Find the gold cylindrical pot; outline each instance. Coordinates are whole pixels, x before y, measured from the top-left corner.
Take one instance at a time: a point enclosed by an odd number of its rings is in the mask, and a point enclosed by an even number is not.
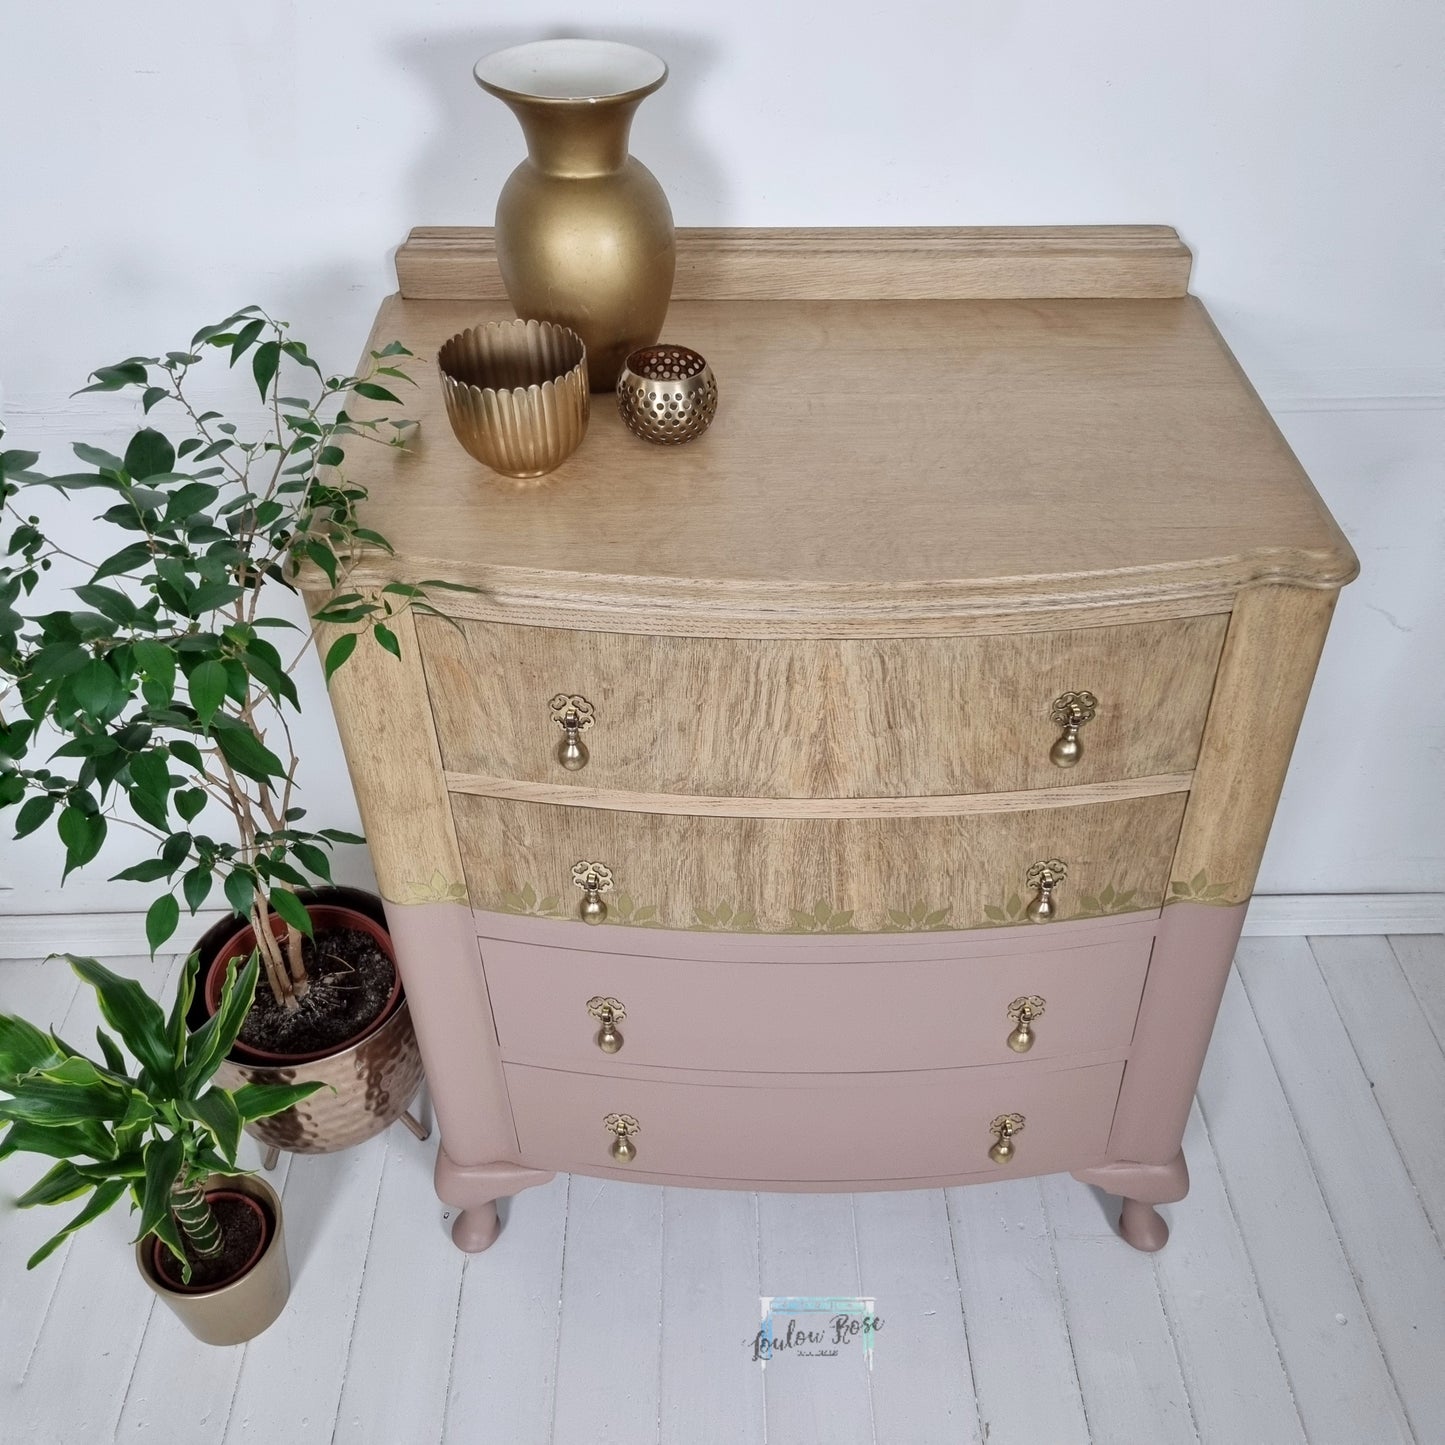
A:
[[[220,1086],[233,1090],[246,1083],[287,1084],[318,1081],[327,1086],[284,1112],[247,1124],[246,1132],[263,1144],[296,1153],[328,1153],[362,1143],[394,1123],[410,1105],[422,1082],[423,1066],[407,1002],[403,996],[393,1013],[372,1033],[347,1048],[323,1058],[278,1066],[227,1058],[214,1076]]]
[[[235,1177],[213,1176],[206,1181],[206,1190],[227,1189],[246,1194],[261,1203],[273,1219],[273,1229],[257,1260],[245,1274],[228,1283],[209,1290],[179,1291],[158,1273],[154,1261],[154,1236],[148,1236],[135,1243],[136,1262],[143,1279],[199,1341],[220,1346],[240,1344],[258,1335],[278,1318],[289,1298],[290,1281],[280,1196],[263,1180],[254,1176]]]
[[[504,185],[497,204],[495,238],[503,284],[519,317],[557,322],[577,332],[585,343],[592,391],[612,391],[628,352],[657,340],[668,308],[675,270],[675,235],[669,203],[654,175],[627,152],[630,127],[638,104],[666,81],[667,67],[660,58],[636,47],[598,40],[558,39],[517,46],[482,58],[475,67],[477,84],[509,105],[522,126],[529,152]]]

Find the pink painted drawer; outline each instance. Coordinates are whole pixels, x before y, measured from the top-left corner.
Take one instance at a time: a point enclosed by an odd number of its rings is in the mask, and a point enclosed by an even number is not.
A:
[[[1153,925],[1114,930],[1111,940],[1045,948],[1043,932],[1033,950],[980,955],[979,944],[959,944],[951,957],[945,944],[922,958],[914,936],[881,937],[854,962],[782,962],[760,938],[755,959],[691,959],[576,950],[491,938],[481,940],[484,964],[504,1061],[610,1073],[624,1066],[734,1071],[810,1072],[940,1069],[992,1063],[1007,1064],[1128,1048],[1153,944]],[[608,1054],[597,1045],[599,1023],[587,1010],[593,998],[614,998],[624,1007],[621,1050]],[[1032,1026],[1033,1042],[1026,1054],[1010,1050],[1010,1004],[1023,996],[1043,999],[1044,1012]]]
[[[511,1064],[504,1068],[524,1164],[550,1170],[635,1172],[689,1179],[817,1182],[877,1181],[987,1173],[1004,1177],[1082,1167],[1104,1157],[1123,1067],[1119,1062],[1067,1069],[1041,1061],[1021,1069],[1006,1067],[883,1075],[770,1076],[767,1082],[683,1083],[607,1077]],[[1011,1162],[997,1166],[988,1157],[993,1119],[1012,1112],[1024,1117]],[[634,1163],[620,1166],[609,1153],[613,1138],[604,1121],[612,1114],[631,1116],[639,1125]],[[838,1040],[840,1062],[850,1040]]]

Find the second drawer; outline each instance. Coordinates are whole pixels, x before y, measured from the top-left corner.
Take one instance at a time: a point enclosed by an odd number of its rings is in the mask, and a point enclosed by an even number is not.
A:
[[[885,1071],[931,1069],[1054,1058],[1126,1048],[1130,1042],[1153,941],[1153,919],[1108,930],[1110,941],[1089,943],[1074,933],[1069,947],[989,954],[975,945],[918,958],[918,946],[901,937],[876,939],[860,961],[798,962],[773,958],[760,940],[756,960],[679,958],[587,951],[484,938],[482,953],[504,1061],[576,1070],[606,1070],[618,1065],[701,1070],[779,1072]]]
[[[849,819],[736,818],[637,813],[453,794],[453,814],[473,907],[577,920],[584,893],[572,882],[577,863],[605,866],[611,889],[598,894],[608,923],[759,933],[822,933],[968,929],[1025,922],[1033,864],[1056,860],[1064,865],[1063,881],[1050,893],[1056,920],[1154,909],[1162,904],[1186,795],[1175,793],[1020,812]]]

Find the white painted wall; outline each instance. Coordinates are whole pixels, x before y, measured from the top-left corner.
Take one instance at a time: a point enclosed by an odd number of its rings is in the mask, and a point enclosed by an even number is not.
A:
[[[1445,9],[1426,0],[1224,0],[1188,9],[1152,0],[953,0],[807,5],[745,0],[687,11],[657,0],[563,5],[544,0],[311,3],[253,0],[245,5],[71,3],[0,10],[0,196],[0,408],[12,446],[39,446],[59,466],[69,439],[122,440],[135,419],[109,398],[66,399],[94,365],[182,342],[200,324],[254,299],[289,319],[335,365],[349,364],[391,279],[388,253],[413,223],[487,223],[498,187],[522,151],[514,120],[470,81],[471,61],[501,44],[578,31],[644,43],[670,60],[673,78],[640,112],[633,147],[664,181],[680,224],[976,224],[1150,221],[1176,224],[1197,255],[1195,284],[1360,552],[1365,577],[1345,593],[1260,884],[1274,892],[1445,890],[1445,659],[1437,620],[1445,608],[1445,270]],[[306,783],[313,808],[344,827],[355,815],[317,674],[311,673]],[[56,849],[0,842],[0,912],[60,909]],[[69,911],[138,906],[134,887],[104,884],[95,865],[63,895]]]

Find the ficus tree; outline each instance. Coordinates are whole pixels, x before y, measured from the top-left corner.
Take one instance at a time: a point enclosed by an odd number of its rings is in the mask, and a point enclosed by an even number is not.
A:
[[[17,839],[53,825],[65,849],[65,875],[95,859],[113,824],[143,829],[154,842],[154,853],[116,877],[162,885],[145,917],[152,952],[174,934],[183,904],[193,914],[217,889],[255,928],[266,979],[278,1004],[295,1009],[308,989],[301,938],[312,924],[294,889],[330,878],[329,849],[362,839],[338,829],[309,827],[301,804],[291,720],[301,706],[293,675],[313,637],[269,605],[307,568],[323,595],[312,620],[344,627],[322,660],[327,682],[363,638],[399,657],[399,640],[389,621],[404,610],[433,611],[427,596],[446,582],[396,580],[361,591],[346,580],[360,551],[392,548],[358,514],[367,492],[346,479],[346,447],[355,444],[406,445],[408,422],[375,414],[376,404],[400,405],[392,386],[407,382],[408,351],[397,342],[372,351],[358,374],[328,375],[284,324],[249,306],[197,332],[186,349],[102,366],[82,391],[133,393],[145,420],[120,456],[81,443],[73,450],[86,469],[54,476],[37,472],[37,453],[0,450],[0,502],[7,530],[0,538],[0,688],[13,696],[0,706],[0,812],[13,807]],[[97,561],[81,558],[24,505],[29,488],[98,499],[115,548]],[[198,367],[248,362],[265,419],[252,431],[193,401]],[[61,607],[40,608],[42,576],[53,568],[78,576]],[[217,803],[233,824],[226,837],[213,835],[201,815]]]

